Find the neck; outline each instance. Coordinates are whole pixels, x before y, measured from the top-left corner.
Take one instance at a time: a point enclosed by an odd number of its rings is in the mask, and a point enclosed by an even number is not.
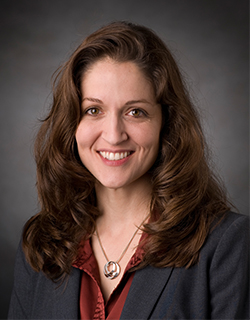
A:
[[[138,226],[144,218],[148,215],[150,207],[151,195],[152,190],[151,185],[149,179],[145,178],[144,177],[143,181],[137,181],[129,185],[129,186],[117,189],[110,189],[103,186],[99,184],[96,185],[96,191],[98,206],[102,216],[98,219],[97,223],[99,229],[102,228],[112,227],[113,230],[117,229],[118,230],[127,226],[131,226],[133,224]]]

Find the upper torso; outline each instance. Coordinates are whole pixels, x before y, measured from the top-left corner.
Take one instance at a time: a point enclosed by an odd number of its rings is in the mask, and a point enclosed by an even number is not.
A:
[[[249,269],[249,221],[246,216],[229,213],[219,226],[209,236],[201,251],[200,260],[198,264],[188,269],[182,268],[155,268],[150,266],[135,272],[119,319],[209,319],[249,319],[249,288],[248,283]],[[79,319],[79,312],[82,270],[73,267],[72,272],[66,282],[60,286],[45,277],[42,272],[38,273],[33,271],[25,260],[21,247],[20,247],[17,255],[15,271],[15,280],[10,307],[9,319]],[[90,294],[87,299],[91,299]]]

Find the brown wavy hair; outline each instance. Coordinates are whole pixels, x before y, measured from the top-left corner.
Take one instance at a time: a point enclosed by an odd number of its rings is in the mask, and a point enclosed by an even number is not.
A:
[[[70,273],[72,263],[76,257],[81,241],[88,238],[95,231],[95,222],[100,214],[96,205],[94,178],[81,162],[76,147],[75,134],[81,118],[81,93],[80,86],[83,75],[97,60],[108,57],[120,62],[130,61],[136,64],[153,85],[157,101],[162,106],[163,122],[159,154],[155,164],[151,170],[152,188],[151,213],[156,213],[150,223],[145,225],[144,229],[149,235],[145,250],[145,257],[142,265],[150,264],[159,267],[175,266],[180,267],[189,267],[198,262],[200,250],[204,243],[214,219],[229,209],[229,205],[224,190],[209,168],[207,150],[198,115],[192,104],[182,76],[173,56],[162,40],[150,29],[127,22],[114,22],[98,30],[85,39],[73,53],[69,59],[58,71],[54,80],[52,105],[48,116],[43,121],[35,143],[35,158],[37,166],[37,187],[41,210],[26,223],[23,233],[23,248],[27,259],[35,271],[42,271],[50,278],[54,280],[61,278]]]

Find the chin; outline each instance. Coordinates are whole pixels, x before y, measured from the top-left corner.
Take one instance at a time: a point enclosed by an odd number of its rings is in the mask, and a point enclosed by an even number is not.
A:
[[[145,184],[146,180],[148,180],[148,179],[147,175],[144,175],[140,177],[136,177],[133,179],[127,179],[123,180],[113,179],[109,179],[97,180],[101,186],[108,189],[112,189],[117,190],[115,189],[130,188],[137,187],[142,184]],[[111,178],[110,176],[109,178]]]
[[[115,179],[97,179],[97,183],[102,187],[109,189],[119,189],[125,187],[126,187],[131,184],[132,181],[127,181]],[[111,178],[110,176],[109,178]]]
[[[100,183],[102,187],[109,189],[115,189],[113,190],[118,189],[119,189],[127,186],[126,185],[126,184],[113,183],[109,183],[105,182],[106,183]]]

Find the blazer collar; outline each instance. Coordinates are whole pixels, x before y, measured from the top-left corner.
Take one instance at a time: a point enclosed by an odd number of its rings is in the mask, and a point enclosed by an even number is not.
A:
[[[147,266],[147,267],[141,270],[137,270],[134,276],[129,292],[122,311],[120,319],[148,319],[154,310],[156,304],[160,296],[167,284],[173,269],[174,268],[156,268],[151,266]]]

